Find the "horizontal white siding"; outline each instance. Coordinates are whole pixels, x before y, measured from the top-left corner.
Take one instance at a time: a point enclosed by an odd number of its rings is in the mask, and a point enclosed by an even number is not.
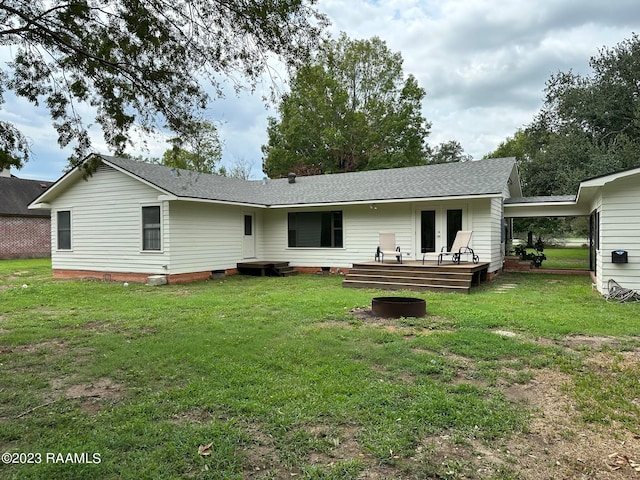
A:
[[[482,224],[482,228],[478,227],[478,231],[486,235],[483,242],[483,247],[489,251],[488,257],[491,264],[489,268],[489,272],[494,272],[501,269],[503,265],[504,253],[505,247],[503,241],[503,220],[504,216],[503,207],[503,202],[501,198],[495,198],[490,200],[489,221]],[[484,215],[478,214],[473,219],[485,219]],[[482,213],[487,212],[484,209]]]
[[[171,231],[170,237],[171,253],[171,262],[170,267],[171,273],[183,273],[234,268],[243,259],[242,242],[244,231],[244,214],[253,213],[255,220],[254,234],[258,240],[261,235],[261,226],[259,209],[254,211],[235,206],[176,201],[170,203]]]
[[[501,198],[480,198],[467,201],[464,207],[467,221],[463,225],[463,229],[472,231],[471,247],[479,258],[481,262],[490,262],[489,272],[493,272],[502,268],[503,256],[503,247],[501,244],[502,202]],[[454,202],[453,207],[446,206],[448,208],[456,208]]]
[[[613,279],[624,287],[640,291],[640,186],[638,175],[617,180],[603,187],[601,213],[601,237],[600,246],[601,256],[599,265],[598,286],[602,292],[606,291],[608,280]],[[615,264],[611,262],[611,252],[618,249],[628,251],[628,264]]]
[[[438,251],[446,242],[446,209],[463,209],[463,229],[474,230],[471,244],[482,262],[490,261],[494,270],[501,268],[500,230],[501,214],[501,199],[480,199],[471,201],[440,201],[392,204],[377,204],[374,209],[369,205],[346,206],[339,209],[343,212],[343,248],[306,248],[288,247],[287,226],[287,216],[289,211],[330,211],[338,208],[319,208],[279,209],[264,211],[262,220],[264,227],[260,253],[265,259],[289,261],[293,266],[316,266],[351,267],[354,262],[372,261],[379,243],[379,232],[393,232],[396,236],[396,242],[403,252],[410,252],[406,258],[421,260],[420,245],[420,211],[425,210],[435,210],[438,234],[437,245]],[[498,245],[492,244],[497,239]]]
[[[81,270],[140,273],[164,273],[163,265],[168,262],[167,232],[163,231],[162,245],[164,249],[160,252],[142,252],[142,229],[141,206],[151,204],[160,205],[157,201],[159,191],[109,167],[103,166],[86,180],[80,180],[70,189],[63,193],[56,199],[52,209],[52,265],[54,269]],[[66,251],[57,249],[57,213],[61,210],[71,210],[71,234],[72,250]],[[161,210],[165,226],[169,210],[165,207]]]
[[[375,211],[367,205],[350,206],[339,208],[323,208],[275,209],[264,212],[262,254],[267,259],[288,261],[295,266],[317,266],[350,267],[353,262],[373,260],[377,246],[380,232],[395,232],[398,245],[404,250],[410,251],[412,243],[412,219],[411,206],[407,204],[397,206],[387,205],[378,205]],[[332,211],[341,209],[343,217],[343,248],[288,248],[288,212]]]
[[[346,258],[346,266],[350,266],[353,262],[374,260],[375,254],[379,245],[379,233],[395,233],[396,243],[405,254],[404,258],[412,259],[416,258],[416,250],[414,244],[414,234],[415,230],[413,218],[414,214],[411,203],[403,204],[379,204],[372,208],[368,205],[360,205],[346,210],[344,214],[349,217],[345,227],[345,251],[350,256]]]

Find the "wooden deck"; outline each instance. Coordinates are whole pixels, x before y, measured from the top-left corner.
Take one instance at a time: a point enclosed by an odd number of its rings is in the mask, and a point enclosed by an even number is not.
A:
[[[456,264],[446,260],[439,266],[436,261],[426,261],[423,265],[422,261],[405,261],[401,264],[394,260],[387,260],[383,263],[373,261],[354,264],[343,281],[343,287],[352,288],[375,288],[393,290],[435,291],[448,292],[469,293],[473,285],[478,285],[487,278],[488,262],[474,264],[470,262],[463,262]]]
[[[252,261],[248,262],[237,263],[237,268],[240,274],[244,274],[258,276],[290,276],[298,273],[293,267],[289,266],[289,262],[269,261]]]

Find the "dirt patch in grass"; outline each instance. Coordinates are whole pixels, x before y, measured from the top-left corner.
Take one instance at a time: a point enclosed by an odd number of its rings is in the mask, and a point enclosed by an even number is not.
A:
[[[445,331],[438,327],[444,319],[441,317],[429,315],[421,318],[387,318],[374,315],[370,307],[361,307],[353,309],[349,312],[353,317],[369,325],[380,327],[390,332],[399,333],[406,335],[421,334],[427,334]],[[429,322],[429,326],[425,326],[425,322]]]
[[[103,377],[94,382],[75,384],[68,387],[63,395],[67,399],[80,399],[80,409],[86,413],[92,415],[97,413],[103,409],[106,403],[121,399],[125,395],[126,391],[124,385],[114,382],[111,378]]]
[[[65,396],[70,399],[75,398],[91,397],[110,400],[119,399],[124,395],[124,387],[122,384],[116,383],[109,378],[103,377],[91,383],[84,383],[73,385],[67,388]]]
[[[561,344],[571,349],[583,348],[600,349],[605,346],[614,346],[619,343],[619,339],[613,337],[597,336],[574,335],[572,336],[563,337]]]
[[[640,352],[636,351],[630,352],[618,352],[614,353],[608,352],[595,352],[588,355],[585,359],[585,363],[595,369],[616,370],[635,368],[640,367]]]
[[[320,425],[312,425],[301,428],[318,443],[326,447],[310,451],[301,463],[309,467],[315,467],[327,471],[341,462],[355,460],[365,465],[357,478],[372,480],[378,480],[396,478],[403,478],[395,467],[388,465],[381,464],[363,450],[357,439],[359,428],[353,425],[345,425],[340,427]],[[251,440],[244,450],[245,458],[244,479],[260,479],[288,480],[301,476],[304,472],[296,467],[290,467],[282,458],[274,437],[264,432],[258,424],[246,425],[246,430]]]
[[[341,461],[356,460],[361,462],[366,466],[360,474],[359,478],[375,480],[393,478],[399,473],[391,465],[383,465],[376,461],[373,456],[364,451],[357,438],[359,431],[359,427],[352,425],[346,425],[336,431],[335,427],[317,426],[308,427],[307,431],[313,435],[313,437],[327,444],[330,447],[324,452],[313,452],[309,457],[309,464],[311,465],[329,468]]]
[[[109,323],[105,321],[92,321],[78,327],[81,330],[87,330],[106,329],[110,327]]]
[[[552,479],[596,479],[616,480],[640,478],[640,473],[636,470],[640,465],[640,436],[632,433],[617,424],[593,427],[581,422],[575,404],[565,387],[573,381],[569,375],[550,370],[536,371],[535,379],[525,385],[515,384],[503,389],[508,398],[531,411],[531,420],[528,430],[508,438],[490,442],[483,442],[476,438],[444,434],[425,438],[417,448],[413,462],[429,465],[434,478],[476,479],[493,478],[516,478],[525,480]]]
[[[181,413],[181,414],[173,416],[169,421],[174,424],[183,424],[187,423],[200,424],[204,424],[213,420],[216,418],[212,413],[206,410],[198,409],[193,410]]]
[[[290,478],[290,471],[285,473],[285,469],[278,458],[277,451],[273,437],[265,433],[261,430],[259,425],[247,425],[246,429],[249,436],[250,440],[244,451],[245,459],[244,478]],[[273,475],[282,472],[280,477]]]
[[[515,333],[510,331],[502,330],[494,330],[493,332],[498,335],[503,336],[509,338],[516,338],[518,335]]]
[[[114,382],[110,379],[105,377],[99,379],[95,382],[89,383],[81,383],[68,386],[67,382],[74,377],[71,376],[67,377],[58,377],[50,382],[51,389],[45,397],[46,401],[38,405],[32,407],[16,416],[17,419],[25,417],[41,409],[57,403],[63,400],[79,400],[81,410],[89,414],[95,414],[103,409],[103,403],[119,399],[125,395],[125,389],[123,385]]]
[[[36,343],[13,346],[0,346],[0,353],[35,353],[45,349],[54,352],[59,352],[68,350],[68,348],[65,341],[60,339],[52,339]]]
[[[542,370],[537,373],[534,380],[526,385],[514,385],[504,390],[508,396],[523,404],[533,412],[529,431],[515,436],[504,444],[505,461],[509,461],[509,457],[516,458],[519,469],[526,478],[601,478],[605,479],[640,478],[640,473],[635,471],[632,465],[640,462],[640,436],[636,435],[617,424],[592,426],[582,423],[574,400],[566,391],[572,380],[569,375],[549,370]],[[629,459],[624,464],[620,463],[620,457]]]

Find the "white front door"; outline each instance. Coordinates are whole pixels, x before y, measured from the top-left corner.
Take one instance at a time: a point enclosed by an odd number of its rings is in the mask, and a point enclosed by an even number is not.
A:
[[[243,258],[255,258],[255,235],[254,214],[249,213],[243,215]]]

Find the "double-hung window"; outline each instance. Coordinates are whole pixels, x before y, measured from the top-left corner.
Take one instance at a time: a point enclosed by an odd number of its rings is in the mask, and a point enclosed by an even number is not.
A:
[[[56,219],[57,221],[57,250],[71,250],[71,210],[65,210],[63,211],[58,211]]]
[[[143,251],[161,251],[161,215],[160,206],[144,206],[142,209],[142,247]]]

